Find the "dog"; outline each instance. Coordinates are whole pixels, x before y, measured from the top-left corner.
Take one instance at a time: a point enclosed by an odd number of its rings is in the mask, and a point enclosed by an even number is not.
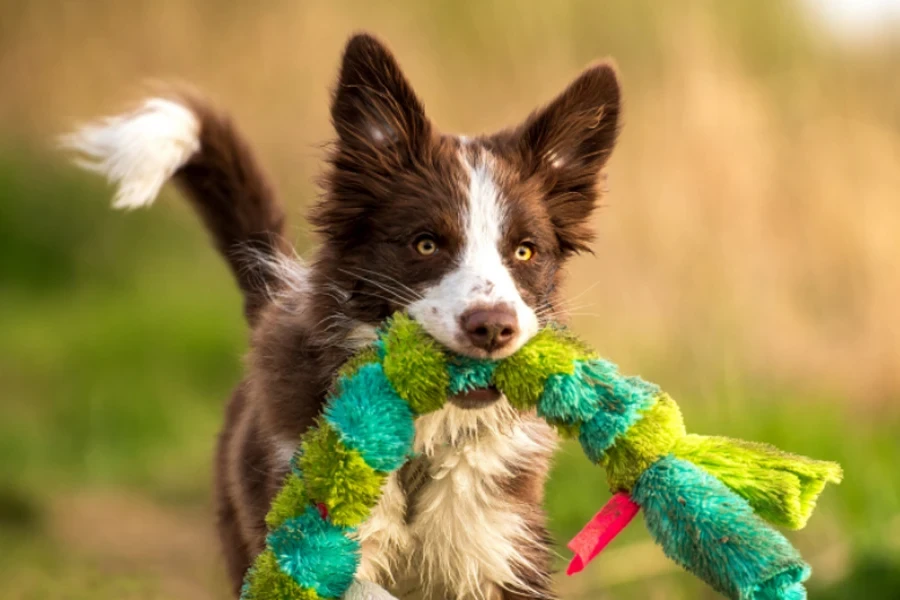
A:
[[[214,463],[218,531],[235,596],[239,595],[244,574],[266,542],[265,515],[286,474],[301,435],[319,418],[336,371],[353,352],[373,341],[377,326],[396,311],[405,311],[449,350],[472,357],[498,359],[514,354],[546,323],[564,318],[559,289],[564,265],[572,255],[591,250],[591,216],[602,196],[599,183],[619,132],[620,86],[614,65],[602,61],[586,68],[557,97],[513,128],[477,138],[443,134],[433,125],[389,48],[365,32],[348,39],[330,109],[336,138],[328,153],[320,198],[308,215],[322,242],[309,263],[297,258],[285,237],[285,213],[247,143],[228,118],[195,93],[173,92],[146,100],[137,110],[84,126],[63,140],[84,167],[105,174],[117,187],[114,206],[127,209],[151,205],[165,182],[172,179],[199,215],[242,290],[245,316],[252,332],[246,374],[229,401]],[[385,481],[380,502],[357,533],[362,549],[357,579],[382,585],[399,598],[427,600],[551,598],[552,553],[542,508],[543,489],[556,439],[554,431],[533,413],[515,411],[498,391],[488,388],[450,399],[444,408],[416,420],[415,459]]]

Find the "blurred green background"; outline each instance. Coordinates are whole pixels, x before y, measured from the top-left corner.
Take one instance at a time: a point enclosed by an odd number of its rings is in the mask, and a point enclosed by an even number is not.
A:
[[[691,430],[763,440],[796,452],[843,462],[846,482],[827,490],[808,529],[789,535],[813,564],[812,599],[900,598],[900,77],[900,34],[885,18],[851,28],[823,17],[823,3],[759,0],[513,2],[501,1],[294,2],[0,0],[0,506],[0,597],[19,599],[215,599],[227,597],[209,509],[211,453],[228,391],[239,379],[246,338],[237,291],[192,214],[170,190],[153,210],[118,215],[108,209],[109,188],[66,165],[49,142],[77,120],[118,110],[146,77],[189,80],[230,110],[253,141],[291,208],[293,233],[302,254],[314,247],[303,218],[329,129],[326,107],[342,43],[353,30],[370,29],[390,42],[437,124],[450,132],[479,132],[513,124],[550,97],[592,59],[611,54],[621,67],[626,99],[625,129],[609,169],[609,193],[598,217],[597,255],[579,258],[571,268],[568,293],[580,307],[573,326],[624,368],[663,384],[682,403]],[[579,577],[558,579],[562,598],[710,599],[716,596],[671,565],[636,524]],[[548,507],[562,557],[566,540],[607,500],[601,477],[571,446],[562,448],[549,489]]]

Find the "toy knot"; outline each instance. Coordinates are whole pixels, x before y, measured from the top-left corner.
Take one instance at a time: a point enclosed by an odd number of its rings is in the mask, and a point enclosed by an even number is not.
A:
[[[655,402],[632,427],[609,448],[601,461],[601,465],[606,469],[608,483],[612,491],[631,491],[641,474],[660,459],[671,453],[679,441],[686,436],[686,431],[681,413],[676,403],[667,394],[662,393]]]

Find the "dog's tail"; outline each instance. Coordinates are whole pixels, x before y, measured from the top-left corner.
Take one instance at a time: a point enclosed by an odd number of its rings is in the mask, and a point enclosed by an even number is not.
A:
[[[227,117],[192,93],[146,99],[135,111],[92,122],[61,138],[62,146],[77,153],[76,163],[86,169],[103,174],[117,187],[113,204],[115,208],[128,210],[151,205],[165,182],[171,178],[185,194],[209,231],[217,248],[227,261],[244,295],[245,316],[252,325],[268,298],[268,291],[279,284],[277,270],[270,268],[292,254],[292,247],[284,240],[285,213],[248,145]]]

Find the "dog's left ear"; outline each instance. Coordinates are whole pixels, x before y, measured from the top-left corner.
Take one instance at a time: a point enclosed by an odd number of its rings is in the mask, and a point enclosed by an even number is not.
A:
[[[598,201],[597,180],[615,145],[619,129],[620,105],[620,87],[615,67],[610,62],[601,62],[586,69],[558,96],[547,106],[531,115],[519,131],[519,151],[529,169],[539,174],[545,183],[546,201],[555,226],[562,251],[568,253],[587,250],[593,235],[589,225],[589,218]]]
[[[429,138],[431,130],[421,102],[404,76],[396,60],[388,48],[373,36],[363,33],[351,37],[346,46],[331,109],[332,120],[341,144],[355,152],[377,155],[381,159],[392,156],[401,158],[412,156]]]

